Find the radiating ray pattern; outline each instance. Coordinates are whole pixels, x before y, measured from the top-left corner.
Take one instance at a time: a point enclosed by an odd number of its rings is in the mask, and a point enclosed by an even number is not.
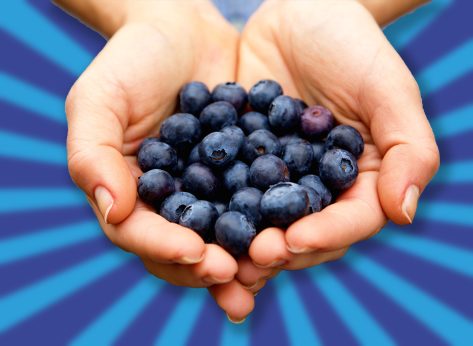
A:
[[[437,138],[442,158],[441,168],[421,198],[414,225],[403,228],[390,224],[374,238],[354,246],[341,261],[298,272],[284,272],[270,282],[256,298],[256,309],[243,325],[231,325],[206,290],[175,287],[149,275],[135,257],[116,248],[104,237],[83,193],[74,186],[68,175],[65,144],[67,129],[64,100],[71,85],[102,47],[105,40],[47,1],[19,0],[0,2],[0,219],[0,345],[33,345],[40,339],[44,344],[193,345],[391,345],[473,345],[473,303],[470,296],[473,283],[473,29],[470,20],[473,4],[466,0],[435,0],[384,29],[386,35],[405,60],[419,83],[425,109]],[[240,24],[244,19],[244,11],[235,11],[241,2],[215,0],[220,9],[234,15]],[[260,0],[253,0],[251,7],[256,7]]]

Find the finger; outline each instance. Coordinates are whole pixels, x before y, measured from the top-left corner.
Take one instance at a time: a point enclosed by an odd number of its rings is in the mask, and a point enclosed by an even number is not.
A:
[[[349,248],[344,248],[344,249],[327,252],[314,252],[303,254],[296,255],[286,264],[282,266],[282,269],[287,270],[296,270],[308,268],[324,263],[337,260],[344,256],[348,249]]]
[[[255,237],[250,246],[249,251],[250,258],[251,258],[255,265],[261,268],[276,268],[282,266],[291,260],[294,255],[288,251],[285,236],[285,232],[279,228],[271,227],[262,231]]]
[[[237,280],[232,280],[231,282],[219,285],[214,285],[208,288],[209,291],[216,301],[219,306],[225,311],[229,319],[233,323],[242,323],[246,318],[254,309],[254,297],[253,293],[244,288]]]
[[[276,270],[271,268],[262,268],[255,266],[252,260],[247,256],[238,259],[238,272],[236,277],[240,283],[252,291],[259,283],[259,281],[264,281],[264,279],[271,277]]]
[[[336,250],[347,247],[356,242],[365,239],[379,231],[386,222],[386,218],[380,205],[376,188],[378,173],[368,171],[360,173],[354,185],[337,199],[335,203],[318,212],[305,217],[292,224],[285,233],[285,237],[289,251],[299,254],[315,251],[324,252]]]

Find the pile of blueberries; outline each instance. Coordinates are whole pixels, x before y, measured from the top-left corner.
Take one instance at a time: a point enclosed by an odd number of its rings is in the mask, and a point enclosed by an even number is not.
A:
[[[138,152],[138,163],[144,174],[139,178],[138,193],[142,201],[152,206],[168,221],[182,225],[195,231],[207,242],[216,242],[235,257],[245,254],[257,232],[269,226],[286,228],[297,220],[311,213],[318,212],[332,202],[340,193],[353,185],[358,174],[357,160],[364,150],[364,142],[359,132],[351,126],[343,125],[335,126],[335,120],[330,110],[319,105],[309,107],[301,100],[284,95],[281,86],[273,80],[261,80],[247,92],[239,83],[230,82],[217,85],[211,93],[205,84],[195,81],[184,85],[180,92],[180,112],[169,117],[161,125],[159,138],[148,138],[143,141]]]

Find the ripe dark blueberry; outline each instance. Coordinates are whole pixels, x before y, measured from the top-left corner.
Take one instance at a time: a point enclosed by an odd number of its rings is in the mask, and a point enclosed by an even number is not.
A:
[[[227,204],[218,201],[214,201],[213,203],[218,212],[219,216],[220,216],[227,211]]]
[[[255,188],[251,187],[246,187],[236,192],[232,197],[229,203],[229,210],[239,212],[245,215],[248,219],[257,229],[263,219],[260,212],[260,202],[263,195],[261,191]]]
[[[176,164],[171,170],[171,172],[175,178],[176,177],[181,176],[181,175],[185,168],[186,165],[185,160],[179,157]]]
[[[353,185],[358,174],[358,168],[356,158],[348,151],[341,149],[333,149],[327,151],[323,156],[320,162],[319,169],[320,178],[325,185],[333,191],[342,191],[347,189]]]
[[[301,116],[301,132],[304,137],[310,140],[321,139],[325,137],[329,132],[333,128],[335,120],[331,111],[324,107],[319,105],[315,105],[305,109]]]
[[[184,191],[183,186],[183,182],[181,178],[174,178],[175,190],[176,192],[180,192]]]
[[[199,118],[202,128],[203,132],[208,133],[212,132],[219,131],[223,128],[228,126],[235,125],[238,119],[238,114],[233,105],[228,102],[222,101],[218,101],[210,104],[204,108],[200,114]]]
[[[257,130],[250,134],[246,139],[241,150],[241,153],[245,161],[249,163],[253,162],[257,157],[268,154],[272,154],[278,156],[281,154],[281,146],[279,141],[277,137],[271,132],[267,130]]]
[[[268,111],[270,105],[275,98],[283,94],[283,91],[280,85],[276,82],[272,80],[262,80],[257,83],[249,90],[248,97],[249,103],[252,109],[259,112],[266,114]]]
[[[236,257],[246,254],[251,243],[256,234],[256,230],[253,224],[248,220],[246,216],[241,213],[233,211],[229,211],[221,215],[217,220],[215,224],[215,232],[217,243],[231,254]]]
[[[298,128],[300,123],[300,115],[297,108],[296,104],[292,98],[286,95],[282,95],[274,99],[269,108],[268,113],[269,122],[272,128],[275,132],[283,134],[292,132]]]
[[[306,190],[309,200],[309,209],[310,213],[312,213],[319,212],[322,208],[322,203],[321,198],[317,192],[313,189],[309,187],[300,185]]]
[[[294,183],[287,182],[285,183],[279,183],[273,186],[265,192],[261,200],[260,209],[263,217],[275,226],[285,228],[297,220],[309,214],[310,210],[309,198],[306,190],[301,186]]]
[[[155,137],[147,137],[149,138],[145,138],[141,143],[138,149],[138,152],[146,145],[150,143],[160,142],[159,138]]]
[[[267,154],[259,157],[251,164],[250,171],[250,181],[253,186],[260,189],[264,191],[272,185],[276,184],[280,182],[285,182],[289,181],[289,171],[286,165],[283,160],[276,156],[271,154]]]
[[[159,204],[168,196],[175,192],[175,186],[174,181],[171,175],[165,171],[160,169],[153,169],[145,173],[139,178],[138,185],[138,194],[142,201],[155,207],[155,208],[159,207]]]
[[[318,163],[322,157],[325,151],[325,146],[324,142],[313,142],[312,145],[312,147],[314,155],[314,161],[316,161]]]
[[[324,185],[319,176],[311,174],[303,177],[299,179],[298,184],[314,189],[320,197],[322,204],[322,208],[324,208],[331,203],[332,195],[329,189]]]
[[[261,129],[270,130],[269,120],[267,116],[258,112],[253,111],[244,114],[239,120],[239,124],[243,131],[248,135],[257,130]]]
[[[293,141],[296,140],[296,141],[301,139],[297,134],[293,133],[289,134],[287,134],[278,138],[280,142],[283,149],[288,143]]]
[[[308,106],[303,100],[296,98],[294,100],[296,104],[297,109],[299,114],[303,114],[302,113]]]
[[[230,136],[231,139],[235,146],[239,148],[240,149],[243,144],[245,137],[243,130],[237,126],[233,125],[234,126],[229,126],[222,129],[220,132],[224,133]]]
[[[191,149],[193,145],[199,141],[201,134],[200,122],[196,117],[191,114],[185,113],[177,113],[166,119],[162,124],[160,131],[160,136],[161,140],[167,143],[178,151],[186,151]]]
[[[309,173],[312,167],[313,159],[313,150],[311,145],[309,142],[301,140],[302,141],[290,141],[284,148],[284,152],[282,158],[286,164],[293,178],[304,175]]]
[[[137,160],[138,160],[138,164],[142,171],[144,172],[148,171],[152,169],[163,169],[169,171],[175,167],[177,163],[177,156],[175,150],[169,145],[165,143],[161,142],[153,142],[146,145],[145,144],[142,148],[138,153]]]
[[[187,160],[187,165],[189,165],[193,163],[200,162],[199,146],[200,144],[199,142],[198,144],[194,146],[190,152],[190,153]]]
[[[202,141],[199,146],[199,152],[200,160],[206,164],[210,166],[217,167],[223,167],[227,165],[233,161],[236,157],[238,153],[239,149],[229,135],[221,132],[213,132],[206,136]]]
[[[183,226],[191,229],[200,235],[204,241],[209,242],[213,240],[214,236],[214,226],[215,222],[219,216],[219,214],[217,210],[213,204],[207,201],[203,200],[198,200],[191,204],[186,207],[180,216],[179,220],[179,224]]]
[[[190,193],[186,192],[175,192],[164,200],[161,206],[159,214],[167,220],[174,223],[178,223],[180,216],[187,206],[197,201],[196,197]]]
[[[219,84],[213,89],[212,96],[213,101],[225,101],[231,103],[235,108],[239,112],[243,111],[247,103],[247,98],[248,100],[247,94],[244,88],[240,84],[233,82],[229,82],[225,83]]]
[[[193,163],[185,169],[182,177],[183,181],[184,189],[194,194],[198,197],[204,199],[212,199],[217,196],[219,188],[219,181],[213,173],[211,169],[203,164],[199,163]]]
[[[249,174],[249,166],[242,162],[237,160],[231,163],[230,166],[225,169],[222,174],[223,178],[223,184],[225,188],[230,194],[234,194],[237,191],[241,189],[250,185]]]
[[[198,116],[204,107],[208,105],[211,101],[211,95],[209,90],[204,83],[194,81],[186,84],[183,86],[180,92],[180,111],[184,113],[189,113]]]
[[[359,158],[363,152],[364,148],[364,142],[362,137],[360,133],[354,128],[348,125],[339,125],[332,129],[328,135],[325,144],[326,151],[335,148],[340,148],[348,151],[353,154],[357,158]]]

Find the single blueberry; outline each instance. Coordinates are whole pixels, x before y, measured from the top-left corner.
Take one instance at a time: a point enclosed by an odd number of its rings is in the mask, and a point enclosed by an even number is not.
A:
[[[260,212],[260,202],[263,195],[261,191],[255,188],[251,187],[247,187],[237,191],[232,197],[229,203],[229,210],[239,212],[245,215],[248,219],[257,229],[263,219]]]
[[[188,83],[183,86],[181,90],[179,95],[180,101],[180,111],[184,113],[189,113],[198,116],[202,110],[211,102],[211,96],[210,92],[208,88],[204,83],[200,82],[193,81]]]
[[[340,148],[348,151],[353,154],[356,158],[360,157],[364,150],[364,143],[363,139],[361,135],[356,129],[351,126],[347,125],[339,125],[332,129],[328,135],[325,144],[325,149],[328,150],[336,148]]]
[[[149,138],[145,138],[141,143],[138,149],[138,152],[145,146],[148,144],[158,142],[160,142],[159,138],[155,137],[147,137]]]
[[[292,98],[285,95],[281,95],[274,99],[269,108],[268,113],[269,122],[273,130],[278,133],[282,134],[291,133],[299,127],[300,121],[300,115],[297,108],[296,104]]]
[[[242,147],[245,137],[243,130],[239,127],[234,125],[233,126],[229,126],[222,129],[220,132],[224,133],[230,136],[231,140],[235,143],[234,145],[240,149]]]
[[[341,149],[333,149],[327,151],[322,158],[319,165],[319,171],[321,180],[327,187],[333,191],[342,191],[347,189],[353,185],[358,174],[358,168],[356,158],[348,151]]]
[[[196,117],[191,114],[185,113],[177,113],[166,119],[162,124],[160,130],[160,137],[162,141],[167,143],[179,152],[184,152],[191,149],[193,145],[199,141],[201,134],[200,122]]]
[[[335,120],[333,115],[331,111],[324,107],[319,105],[315,105],[305,109],[302,114],[300,120],[301,122],[300,127],[302,135],[306,138],[310,140],[321,139],[325,137],[334,126]]]
[[[261,200],[260,209],[263,217],[273,225],[278,227],[285,228],[297,220],[310,213],[310,204],[309,197],[306,190],[301,186],[297,184],[289,182],[275,184],[265,192]]]
[[[252,109],[262,113],[267,114],[270,105],[275,98],[283,94],[283,91],[281,87],[276,81],[270,80],[261,80],[254,85],[249,91],[248,96],[249,103]]]
[[[213,101],[225,101],[231,103],[235,108],[238,112],[242,112],[246,106],[248,97],[247,93],[243,87],[239,84],[234,82],[225,82],[227,83],[218,84],[212,92],[212,97]]]
[[[280,182],[285,182],[289,181],[289,171],[286,165],[283,160],[276,156],[271,154],[267,154],[259,157],[251,164],[250,169],[250,181],[253,186],[260,189],[264,191],[272,185],[276,184]]]
[[[300,185],[306,190],[309,200],[309,209],[310,213],[312,213],[319,212],[322,208],[322,203],[321,198],[317,192],[313,189],[309,187]]]
[[[324,208],[330,204],[332,200],[332,195],[329,189],[324,185],[319,176],[310,174],[299,179],[298,184],[314,189],[321,198],[322,208]]]
[[[219,216],[220,216],[227,211],[227,204],[224,203],[219,201],[214,201],[213,203],[218,212]]]
[[[186,192],[175,192],[168,197],[162,202],[159,214],[167,220],[174,223],[178,223],[180,216],[187,206],[197,201],[196,197],[190,193]]]
[[[282,158],[286,164],[290,171],[291,177],[295,178],[309,173],[312,167],[313,159],[313,150],[311,145],[309,142],[301,140],[302,141],[297,141],[289,142],[284,148],[284,152]]]
[[[199,145],[201,144],[199,143],[193,147],[189,154],[187,161],[187,165],[189,165],[193,163],[200,162]]]
[[[202,141],[199,146],[199,154],[201,161],[210,166],[217,167],[223,167],[231,163],[236,157],[238,153],[239,149],[236,144],[229,135],[222,132],[213,132],[206,136]]]
[[[204,199],[212,199],[218,195],[219,187],[219,181],[213,173],[211,169],[203,164],[199,163],[193,163],[185,169],[182,177],[184,189],[194,194],[198,197]]]
[[[142,201],[157,208],[159,205],[166,197],[175,192],[175,188],[174,181],[171,175],[165,171],[160,169],[153,169],[145,173],[139,178],[138,185],[138,194]]]
[[[220,131],[222,128],[236,124],[238,119],[238,114],[233,105],[228,102],[223,101],[219,101],[210,104],[204,108],[200,114],[199,118],[203,132],[207,133],[211,132]]]
[[[227,192],[233,194],[237,191],[241,189],[250,185],[249,172],[249,167],[244,163],[240,161],[236,160],[230,164],[230,166],[225,169],[222,174],[223,178],[223,184]]]
[[[177,177],[176,179],[176,177],[174,178],[175,190],[176,192],[180,192],[184,191],[182,178]]]
[[[211,242],[214,238],[214,226],[215,222],[219,216],[219,214],[217,210],[213,204],[207,201],[203,200],[198,200],[191,204],[186,207],[180,216],[179,220],[179,224],[183,226],[191,229],[200,235],[204,241]]]
[[[248,112],[243,115],[239,120],[239,124],[243,131],[248,135],[257,130],[261,129],[270,130],[269,121],[267,116],[258,112],[252,111],[253,112]]]
[[[278,156],[281,154],[281,146],[278,138],[271,132],[267,130],[261,129],[262,130],[257,130],[250,134],[246,139],[243,144],[241,151],[242,156],[246,162],[251,163],[258,157],[264,155],[268,154],[272,154]]]
[[[138,153],[137,159],[140,169],[144,172],[154,169],[162,169],[167,171],[171,171],[175,167],[177,163],[177,156],[175,150],[169,145],[165,143],[161,142],[152,142],[142,147],[142,148]]]
[[[299,114],[303,114],[302,113],[308,106],[303,100],[296,98],[294,98],[294,101],[296,104],[297,109]]]
[[[247,253],[250,245],[256,234],[256,230],[254,226],[247,218],[244,214],[233,211],[229,211],[221,215],[217,220],[215,224],[215,232],[217,243],[235,257],[238,257]]]

